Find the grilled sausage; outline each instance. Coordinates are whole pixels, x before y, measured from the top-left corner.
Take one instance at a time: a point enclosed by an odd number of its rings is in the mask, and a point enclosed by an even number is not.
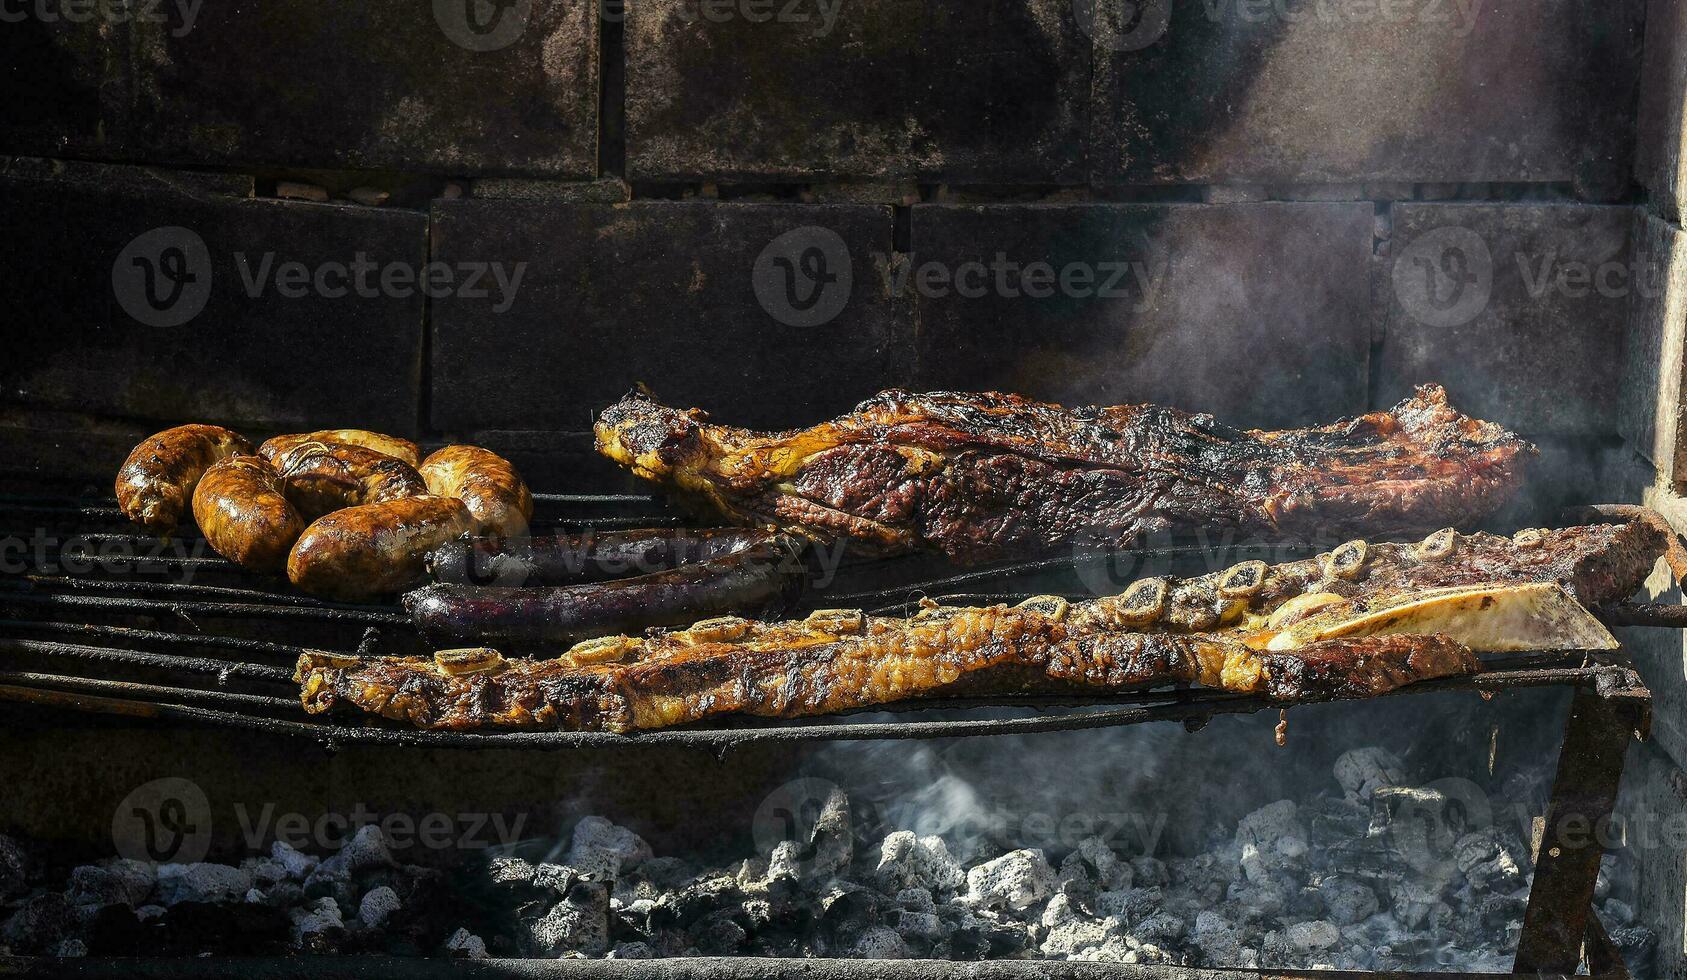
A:
[[[428,555],[427,570],[435,581],[444,583],[515,586],[562,585],[602,581],[657,571],[725,556],[765,542],[770,535],[765,530],[738,528],[654,528],[508,540],[492,536],[449,541]]]
[[[342,508],[389,501],[428,493],[427,485],[412,466],[394,457],[372,449],[348,444],[305,442],[272,458],[271,462],[284,484],[286,494],[309,521]]]
[[[425,554],[442,543],[470,531],[475,523],[464,503],[455,497],[424,495],[344,508],[312,522],[299,538],[287,560],[288,575],[293,584],[309,593],[337,599],[360,599],[401,591],[422,576]]]
[[[738,551],[680,567],[621,580],[578,585],[512,588],[446,584],[430,585],[407,593],[402,599],[416,627],[429,641],[442,646],[491,645],[513,650],[545,649],[615,633],[636,634],[649,627],[685,625],[707,617],[729,613],[743,614],[782,608],[799,596],[807,582],[809,568],[800,560],[801,542],[786,535],[763,533],[761,542]]]
[[[280,574],[291,548],[305,527],[305,520],[283,493],[280,479],[263,459],[249,454],[226,457],[210,467],[199,481],[193,497],[193,514],[206,540],[218,554],[250,570],[268,574]]]
[[[526,534],[533,507],[530,491],[513,466],[505,459],[485,449],[466,445],[452,445],[428,455],[419,470],[431,494],[461,498],[475,519],[477,533],[516,537]]]
[[[117,475],[115,490],[120,508],[132,520],[155,532],[165,533],[175,528],[188,511],[201,478],[211,466],[226,457],[239,453],[251,454],[252,446],[243,436],[215,425],[189,424],[165,430],[146,439],[134,448]]]
[[[265,441],[258,449],[259,456],[271,461],[276,457],[306,443],[324,443],[334,445],[356,446],[374,450],[396,458],[413,467],[417,466],[421,458],[418,446],[408,440],[372,431],[353,429],[334,429],[303,433],[279,435]]]

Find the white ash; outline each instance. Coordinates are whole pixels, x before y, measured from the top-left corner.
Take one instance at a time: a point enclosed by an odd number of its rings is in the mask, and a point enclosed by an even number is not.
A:
[[[483,939],[464,928],[458,928],[446,942],[445,948],[451,956],[469,959],[484,959],[488,957],[488,949]]]
[[[373,888],[364,895],[359,904],[358,919],[371,928],[381,928],[393,914],[399,910],[401,903],[397,894],[390,886],[383,885]]]
[[[194,863],[190,864],[164,864],[157,868],[157,890],[161,905],[169,906],[184,902],[211,903],[231,901],[242,898],[253,886],[252,876],[241,868],[211,863]]]
[[[76,868],[55,883],[39,884],[20,855],[13,863],[24,883],[7,886],[8,848],[0,841],[0,884],[15,893],[0,910],[0,943],[24,955],[132,955],[143,950],[112,950],[111,922],[148,936],[178,933],[182,950],[323,953],[398,952],[410,955],[650,958],[705,955],[970,959],[1035,958],[1246,969],[1430,970],[1507,968],[1527,899],[1532,860],[1525,831],[1508,820],[1465,826],[1457,803],[1435,785],[1422,785],[1386,752],[1357,749],[1342,756],[1325,793],[1264,805],[1170,854],[1090,836],[1049,850],[963,841],[964,862],[954,841],[904,830],[858,836],[848,799],[833,793],[807,837],[719,865],[656,854],[639,835],[602,817],[585,818],[561,842],[529,841],[516,853],[471,859],[449,875],[398,863],[378,829],[362,830],[338,852],[319,859],[282,844],[237,864],[147,865],[109,860]],[[1614,941],[1633,962],[1649,954],[1657,939],[1636,923],[1627,876],[1602,873],[1596,902]],[[269,944],[208,935],[213,910],[242,909],[227,928],[274,932]],[[1412,829],[1427,817],[1445,823],[1431,848]]]
[[[614,824],[601,816],[588,816],[576,823],[565,864],[602,880],[614,879],[621,871],[635,869],[638,864],[652,856],[651,848],[645,841],[632,831]]]

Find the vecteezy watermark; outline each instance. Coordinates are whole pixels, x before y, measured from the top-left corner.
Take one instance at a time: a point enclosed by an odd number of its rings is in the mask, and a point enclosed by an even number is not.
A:
[[[433,299],[491,300],[493,314],[506,313],[513,305],[527,268],[527,262],[433,261],[419,266],[405,261],[376,261],[360,250],[349,257],[309,262],[287,258],[272,250],[259,253],[236,251],[231,255],[239,288],[251,300],[272,296],[290,300],[311,297],[333,300],[346,297],[404,299],[420,294]],[[113,294],[121,308],[133,319],[147,326],[172,327],[185,325],[205,310],[215,281],[212,258],[204,239],[192,229],[176,226],[151,229],[135,237],[117,254],[112,267]]]
[[[211,294],[212,274],[210,255],[203,238],[191,229],[178,226],[166,226],[144,232],[129,242],[117,255],[112,266],[113,293],[119,305],[130,317],[147,326],[172,327],[184,325],[202,312]]]
[[[432,10],[435,21],[447,38],[462,48],[474,52],[488,52],[500,50],[511,45],[525,32],[533,13],[533,0],[432,0]]]
[[[1451,28],[1458,37],[1466,36],[1474,27],[1479,13],[1479,0],[1199,0],[1209,20],[1254,24],[1274,22],[1335,26],[1392,25],[1413,25]]]
[[[27,573],[85,575],[95,571],[113,575],[145,575],[166,571],[175,582],[187,583],[192,580],[196,564],[187,560],[206,557],[208,547],[203,538],[195,538],[190,544],[179,537],[143,539],[125,536],[113,537],[75,535],[62,539],[45,528],[36,528],[28,538],[18,535],[0,537],[0,574],[18,575]]]
[[[810,225],[796,228],[779,235],[760,252],[752,268],[752,289],[763,309],[778,322],[793,327],[815,327],[829,322],[842,312],[849,300],[853,286],[853,266],[848,247],[840,235],[827,228]]]
[[[501,262],[463,261],[453,263],[434,261],[418,267],[405,261],[377,262],[360,250],[348,261],[329,260],[311,264],[295,260],[280,260],[273,250],[254,256],[240,250],[233,254],[240,283],[248,297],[257,299],[271,292],[287,300],[314,297],[337,299],[352,295],[367,299],[382,297],[404,299],[419,293],[430,298],[493,299],[491,311],[501,315],[513,305],[527,266],[526,261],[507,265]]]
[[[272,802],[254,808],[242,802],[233,806],[234,825],[245,848],[256,852],[273,839],[300,850],[333,851],[345,846],[366,825],[379,827],[387,847],[398,851],[412,848],[480,850],[513,845],[522,839],[528,815],[476,812],[410,814],[405,812],[379,813],[360,801],[348,812],[325,812],[314,816],[281,810]],[[167,777],[144,783],[125,796],[112,817],[113,840],[119,856],[149,863],[190,863],[203,860],[209,850],[214,824],[211,808],[202,786],[184,777]]]
[[[844,0],[681,0],[674,7],[676,17],[688,23],[725,23],[736,19],[749,23],[814,24],[810,37],[821,38],[831,35]]]
[[[57,23],[153,24],[167,26],[170,36],[181,38],[193,29],[204,0],[0,0],[0,22],[15,23],[32,20],[50,24]]]
[[[1461,326],[1471,321],[1485,309],[1491,296],[1494,278],[1494,261],[1487,244],[1474,230],[1457,226],[1443,226],[1420,235],[1399,251],[1394,260],[1391,278],[1396,297],[1407,314],[1427,326],[1448,328]]]
[[[1451,328],[1468,324],[1489,307],[1498,275],[1506,274],[1508,283],[1521,284],[1523,294],[1535,302],[1554,296],[1572,300],[1594,298],[1617,300],[1636,294],[1650,298],[1660,295],[1664,286],[1661,269],[1645,254],[1626,259],[1592,259],[1566,254],[1556,246],[1533,250],[1519,249],[1497,256],[1482,236],[1470,228],[1444,225],[1419,235],[1397,253],[1391,272],[1394,291],[1403,311],[1425,326]]]
[[[1073,0],[1074,18],[1081,31],[1100,47],[1117,52],[1131,52],[1147,48],[1166,34],[1171,22],[1173,0]]]
[[[265,803],[255,811],[244,803],[236,803],[233,809],[241,838],[247,849],[256,850],[271,839],[301,850],[333,851],[342,847],[365,826],[379,826],[387,846],[397,851],[418,847],[428,850],[482,850],[493,847],[506,847],[521,841],[528,814],[518,812],[511,817],[501,813],[471,812],[433,812],[417,815],[401,812],[380,814],[359,801],[348,813],[326,812],[313,818],[299,812],[280,812],[274,803]]]
[[[148,863],[193,863],[203,859],[209,849],[212,827],[209,803],[203,789],[191,780],[179,777],[167,777],[148,782],[134,789],[119,803],[113,816],[112,830],[114,844],[119,857]]]
[[[1142,257],[1120,257],[1097,261],[1071,261],[1057,266],[1045,260],[1020,261],[999,250],[989,261],[978,259],[951,263],[935,260],[922,260],[914,253],[891,256],[875,253],[875,260],[889,271],[889,290],[895,296],[917,295],[938,300],[952,296],[973,300],[986,297],[1044,299],[1052,298],[1125,300],[1138,313],[1155,305],[1171,272],[1170,258],[1145,250]]]

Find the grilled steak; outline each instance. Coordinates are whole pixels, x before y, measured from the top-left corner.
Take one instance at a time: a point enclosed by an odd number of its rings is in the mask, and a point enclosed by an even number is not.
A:
[[[739,523],[773,526],[825,540],[848,537],[884,554],[928,546],[966,563],[1086,547],[1127,547],[1151,532],[1199,528],[1318,537],[1417,534],[1445,525],[1464,525],[1487,516],[1516,490],[1532,446],[1496,425],[1456,413],[1440,386],[1425,386],[1393,409],[1315,428],[1270,432],[1237,430],[1206,416],[1146,405],[1070,409],[1004,394],[884,392],[835,421],[779,434],[709,424],[701,411],[668,408],[638,393],[605,410],[596,426],[597,448],[643,477],[660,482]]]
[[[1289,701],[1372,696],[1417,680],[1475,672],[1480,666],[1469,648],[1446,636],[1417,634],[1322,638],[1290,650],[1272,649],[1272,640],[1315,617],[1346,609],[1357,615],[1405,595],[1457,586],[1553,583],[1589,604],[1621,599],[1638,587],[1664,546],[1657,528],[1638,523],[1521,532],[1511,538],[1440,531],[1413,545],[1349,543],[1317,558],[1271,566],[1255,561],[1186,581],[1143,580],[1115,596],[1074,603],[1042,596],[1013,607],[927,608],[910,618],[874,617],[852,610],[821,611],[799,621],[763,625],[731,617],[699,623],[688,630],[586,641],[554,661],[507,660],[493,651],[456,651],[423,658],[362,659],[315,653],[301,657],[296,675],[307,711],[323,712],[341,703],[425,728],[530,727],[623,731],[680,725],[730,713],[796,718],[943,694],[1000,694],[1030,690],[1123,689],[1194,683]]]

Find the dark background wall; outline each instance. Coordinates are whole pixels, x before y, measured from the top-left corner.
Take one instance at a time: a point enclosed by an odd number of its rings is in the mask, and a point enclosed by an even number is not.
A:
[[[1678,515],[1687,278],[1681,211],[1687,7],[1681,0],[1435,0],[1398,4],[1230,0],[843,0],[435,3],[207,0],[199,7],[163,4],[164,20],[27,16],[0,24],[0,269],[8,348],[0,363],[0,480],[100,494],[139,436],[187,420],[223,422],[255,434],[327,426],[369,426],[429,440],[472,439],[511,455],[541,491],[622,489],[627,479],[589,451],[592,414],[635,382],[739,424],[778,427],[815,422],[886,386],[999,387],[1066,402],[1164,401],[1254,427],[1310,423],[1387,405],[1424,380],[1446,383],[1458,405],[1540,441],[1546,469],[1533,509],[1567,498],[1646,499]],[[1643,805],[1664,806],[1687,785],[1687,668],[1679,639],[1635,648],[1660,699],[1659,737],[1633,767]],[[1647,906],[1673,976],[1681,976],[1683,854],[1645,863]],[[531,782],[534,799],[560,799],[572,776]],[[335,772],[379,771],[388,759],[338,757]],[[247,761],[193,741],[231,773]],[[31,735],[43,758],[65,738]],[[450,274],[428,294],[415,277]]]

